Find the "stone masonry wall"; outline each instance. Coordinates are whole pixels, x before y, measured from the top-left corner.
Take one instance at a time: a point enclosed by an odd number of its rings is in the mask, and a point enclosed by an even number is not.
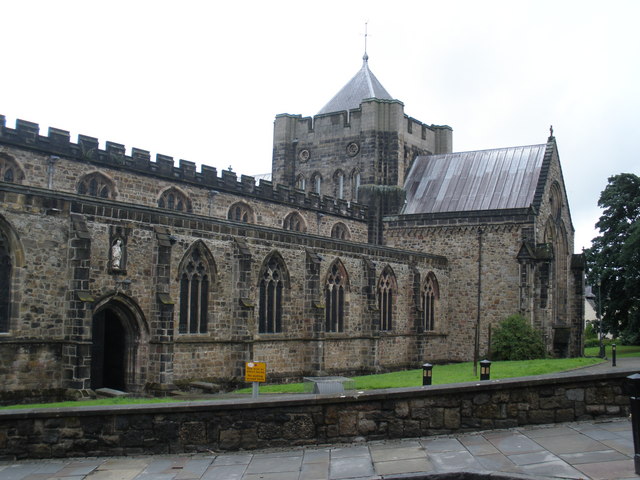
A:
[[[625,377],[635,372],[622,370],[612,373],[566,375],[562,374],[483,382],[361,392],[342,395],[301,395],[297,397],[189,402],[147,405],[0,411],[0,457],[21,459],[34,458],[160,454],[233,450],[299,445],[306,445],[413,437],[491,429],[508,428],[531,424],[544,424],[629,415],[629,398],[621,393]]]
[[[200,379],[227,380],[241,377],[245,360],[267,361],[271,378],[293,378],[325,372],[370,372],[415,366],[424,361],[422,345],[431,337],[418,331],[412,279],[415,270],[425,277],[431,271],[439,280],[443,297],[448,296],[447,261],[445,257],[402,251],[265,227],[139,206],[125,205],[111,200],[57,192],[30,186],[1,184],[0,221],[15,234],[25,263],[15,293],[20,302],[12,313],[9,332],[0,336],[0,367],[9,370],[15,361],[38,362],[45,357],[56,374],[36,377],[33,372],[21,369],[11,372],[12,383],[4,383],[0,389],[26,385],[43,389],[68,388],[77,380],[84,383],[79,388],[89,388],[93,318],[104,306],[113,306],[126,317],[128,327],[127,386],[138,389],[149,385]],[[178,333],[181,264],[197,244],[211,256],[211,278],[206,333]],[[281,333],[258,333],[259,282],[265,261],[274,254],[283,260],[285,283]],[[339,259],[346,270],[345,332],[324,332],[324,287],[330,266]],[[379,333],[375,294],[376,282],[385,266],[392,269],[397,279],[393,331]],[[114,272],[110,266],[110,248],[116,233],[124,240],[125,252],[120,270]],[[21,354],[37,338],[42,353]],[[317,273],[309,272],[310,254],[317,263]],[[238,260],[240,241],[247,261]],[[174,312],[167,314],[157,305],[160,301]],[[312,280],[316,282],[315,290],[307,288]],[[164,245],[160,264],[159,244]],[[78,242],[85,246],[76,252]],[[57,208],[49,208],[53,199]],[[365,269],[365,259],[372,269]]]

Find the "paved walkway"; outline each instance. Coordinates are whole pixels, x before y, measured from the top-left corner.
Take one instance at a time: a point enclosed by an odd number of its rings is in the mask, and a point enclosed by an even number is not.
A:
[[[634,472],[633,455],[634,451],[630,420],[624,418],[605,421],[578,422],[458,435],[328,446],[227,453],[211,452],[207,454],[27,461],[0,463],[0,479],[5,480],[348,480],[443,478],[453,479],[452,472],[466,472],[465,478],[483,478],[491,472],[492,478],[581,479],[640,479]]]

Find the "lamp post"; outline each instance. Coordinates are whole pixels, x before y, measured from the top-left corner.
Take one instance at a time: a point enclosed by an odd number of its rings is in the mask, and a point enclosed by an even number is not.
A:
[[[480,362],[480,380],[490,380],[490,369],[491,363],[490,361],[485,359]]]
[[[433,366],[429,363],[425,363],[422,367],[423,373],[423,379],[422,385],[424,386],[433,384],[432,383],[432,370]]]

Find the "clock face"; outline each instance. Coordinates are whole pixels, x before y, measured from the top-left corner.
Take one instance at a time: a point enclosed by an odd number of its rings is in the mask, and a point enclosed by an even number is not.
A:
[[[359,152],[359,146],[357,143],[353,142],[347,145],[347,154],[352,157],[358,154]]]
[[[310,153],[308,149],[304,149],[299,152],[298,157],[301,162],[305,162],[309,160],[310,156]]]

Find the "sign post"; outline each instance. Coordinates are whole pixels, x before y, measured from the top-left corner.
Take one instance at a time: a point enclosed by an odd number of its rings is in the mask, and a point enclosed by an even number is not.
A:
[[[262,383],[266,382],[266,362],[247,362],[245,365],[245,382],[252,382],[252,398],[257,399],[259,392],[259,383],[263,382]]]

